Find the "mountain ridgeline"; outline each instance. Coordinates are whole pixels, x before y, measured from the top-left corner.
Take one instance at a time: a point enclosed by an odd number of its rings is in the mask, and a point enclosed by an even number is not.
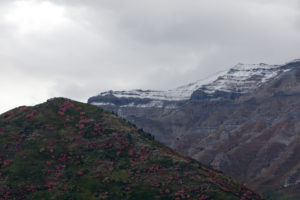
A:
[[[271,199],[300,199],[300,106],[300,60],[295,60],[284,65],[273,65],[261,64],[249,65],[239,64],[232,68],[207,79],[198,81],[172,90],[164,91],[139,90],[125,91],[109,91],[90,98],[88,102],[113,112],[142,128],[147,132],[151,132],[158,140],[170,147],[174,148],[182,153],[225,172],[254,189],[263,193]]]
[[[44,103],[33,107],[20,107],[0,115],[0,199],[114,199],[118,200],[123,199],[183,199],[214,200],[263,199],[263,197],[220,172],[198,162],[190,158],[186,157],[154,140],[152,136],[147,134],[113,114],[95,106],[85,104],[62,98],[53,98]]]

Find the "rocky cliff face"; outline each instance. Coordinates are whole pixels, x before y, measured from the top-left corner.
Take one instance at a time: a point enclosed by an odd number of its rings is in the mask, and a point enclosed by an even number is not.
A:
[[[285,194],[290,194],[296,198],[300,193],[300,125],[299,121],[300,113],[300,61],[296,60],[285,65],[277,66],[272,66],[264,64],[252,65],[245,65],[239,64],[227,71],[221,73],[209,79],[200,81],[168,91],[143,91],[139,90],[123,92],[116,92],[110,91],[89,99],[89,103],[101,106],[106,109],[117,113],[145,130],[154,134],[157,139],[174,148],[201,161],[212,165],[254,188],[266,193],[278,190]]]

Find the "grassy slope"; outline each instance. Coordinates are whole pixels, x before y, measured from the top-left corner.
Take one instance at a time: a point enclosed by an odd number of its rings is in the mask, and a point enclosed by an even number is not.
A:
[[[150,136],[112,114],[94,106],[80,103],[61,98],[57,98],[33,107],[23,107],[17,108],[0,116],[0,199],[132,199],[218,199],[222,200],[249,199],[262,199],[262,197],[223,174],[199,163],[194,160],[187,158],[157,142]]]

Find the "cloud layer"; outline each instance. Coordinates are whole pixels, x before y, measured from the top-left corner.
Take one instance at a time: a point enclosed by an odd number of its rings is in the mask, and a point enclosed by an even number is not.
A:
[[[64,96],[82,101],[86,101],[88,97],[103,91],[112,89],[117,90],[139,88],[145,88],[164,89],[171,88],[203,78],[218,71],[226,69],[238,62],[253,63],[264,62],[272,64],[280,64],[299,57],[300,47],[300,6],[298,0],[199,0],[154,0],[150,1],[142,0],[115,1],[103,0],[46,0],[42,1],[34,0],[5,0],[0,3],[0,89],[2,93],[0,101],[0,113],[18,105],[38,103],[54,96]]]

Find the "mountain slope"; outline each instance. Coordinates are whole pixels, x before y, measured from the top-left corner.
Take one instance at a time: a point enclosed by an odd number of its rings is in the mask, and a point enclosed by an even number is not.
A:
[[[114,115],[94,106],[84,104],[61,98],[50,99],[45,103],[32,107],[19,107],[0,116],[0,199],[203,199],[261,199],[263,198],[220,172],[181,155],[157,142],[149,135],[120,119]]]
[[[192,93],[189,99],[177,105],[175,100],[171,102],[177,106],[171,108],[166,106],[156,107],[140,107],[136,106],[126,107],[124,102],[136,101],[132,99],[115,97],[114,105],[102,106],[104,108],[115,112],[147,131],[152,133],[157,139],[171,147],[202,162],[209,164],[229,174],[242,182],[259,191],[269,194],[278,191],[283,194],[288,195],[298,200],[300,194],[300,160],[298,156],[299,149],[300,127],[299,121],[300,111],[300,61],[296,60],[281,66],[270,66],[263,64],[246,66],[240,65],[234,67],[212,81],[201,86]],[[95,102],[99,103],[106,97],[98,96],[89,100],[90,104]]]

